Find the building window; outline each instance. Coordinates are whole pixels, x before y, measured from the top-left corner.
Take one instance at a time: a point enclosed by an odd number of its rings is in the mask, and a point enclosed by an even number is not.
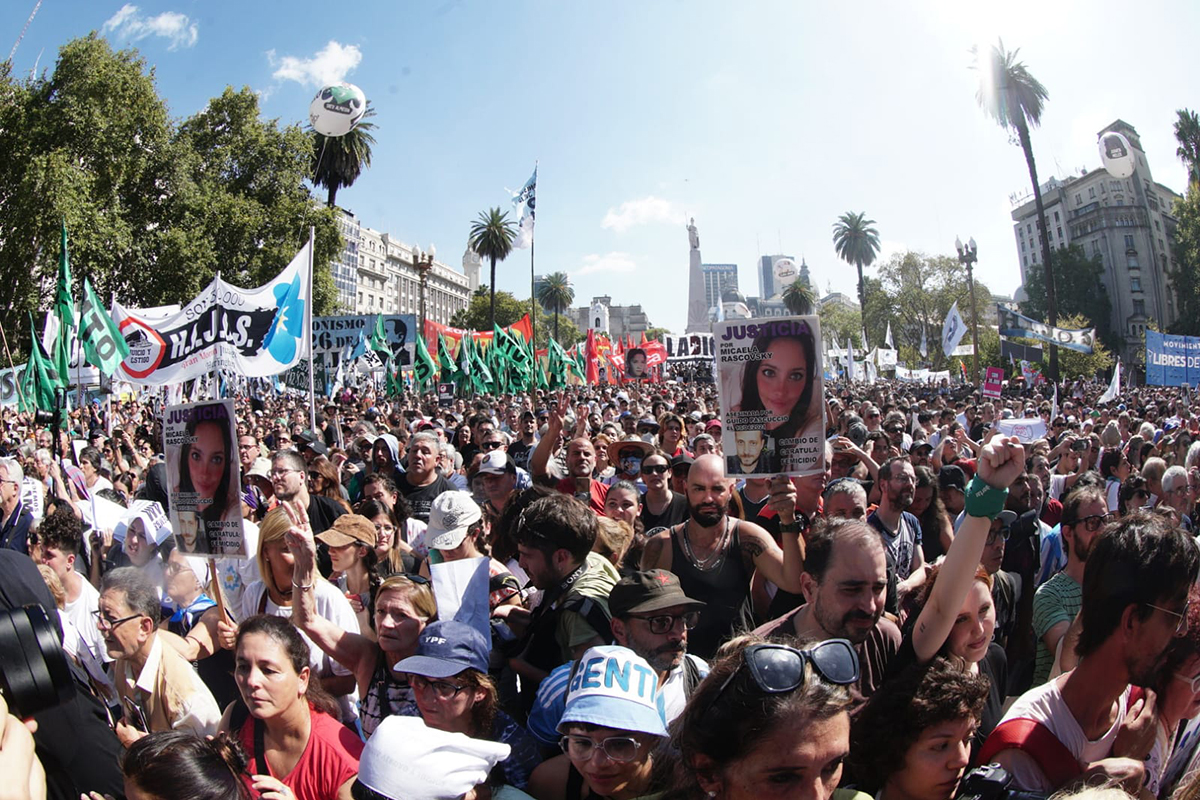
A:
[[[1145,301],[1142,299],[1134,299],[1132,302],[1134,314],[1145,316]]]
[[[1094,187],[1089,187],[1089,199],[1095,199],[1096,196]]]
[[[1082,197],[1081,193],[1076,193],[1074,197],[1075,199],[1075,203],[1077,206],[1082,204]]]
[[[1132,276],[1130,279],[1130,285],[1131,291],[1141,292],[1142,290],[1140,283],[1140,278],[1136,276]]]
[[[1158,219],[1154,220],[1154,225],[1156,230],[1161,230],[1161,229],[1160,223]]]
[[[1124,241],[1126,249],[1130,250],[1134,249],[1134,236],[1126,234],[1128,235],[1124,235]]]
[[[1057,224],[1060,220],[1060,215],[1058,210],[1054,211],[1054,220]]]
[[[1136,255],[1127,255],[1127,267],[1130,269],[1139,269],[1139,263]]]
[[[1029,260],[1027,256],[1023,256],[1023,266],[1028,267],[1029,263]]]
[[[1057,229],[1057,235],[1061,240],[1063,237],[1063,232],[1061,227],[1060,225]]]

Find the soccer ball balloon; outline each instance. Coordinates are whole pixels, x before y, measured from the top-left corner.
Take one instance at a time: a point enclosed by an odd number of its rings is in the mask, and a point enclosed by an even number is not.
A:
[[[367,108],[367,100],[362,90],[353,84],[343,82],[322,87],[310,104],[309,115],[312,126],[319,133],[328,137],[340,137],[350,132],[362,120]]]

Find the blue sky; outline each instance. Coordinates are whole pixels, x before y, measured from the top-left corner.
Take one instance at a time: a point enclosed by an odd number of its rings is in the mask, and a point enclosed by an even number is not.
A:
[[[577,305],[606,293],[618,304],[642,303],[654,324],[681,331],[686,317],[687,216],[695,216],[705,262],[739,264],[743,292],[757,295],[757,255],[780,252],[805,257],[820,288],[854,294],[855,274],[832,251],[831,224],[845,211],[864,211],[878,222],[885,255],[907,249],[952,254],[955,235],[976,237],[981,255],[975,275],[996,292],[1011,293],[1019,283],[1018,256],[1012,232],[1009,195],[1030,188],[1021,153],[976,105],[969,47],[1003,37],[1051,92],[1041,127],[1032,134],[1041,179],[1099,166],[1095,133],[1118,116],[1138,128],[1155,179],[1180,192],[1185,182],[1171,130],[1176,108],[1200,106],[1192,38],[1200,26],[1200,4],[1192,2],[894,2],[828,3],[781,2],[306,2],[44,0],[14,59],[17,74],[51,66],[63,42],[99,30],[117,46],[136,46],[155,69],[159,91],[179,119],[194,113],[228,84],[260,91],[265,115],[287,122],[306,122],[308,104],[320,83],[341,77],[362,87],[378,112],[373,167],[337,198],[368,225],[421,245],[436,244],[439,260],[459,264],[471,219],[488,206],[510,207],[506,189],[519,189],[539,161],[537,272],[567,271],[575,285]],[[498,268],[498,287],[528,296],[529,252],[520,250]],[[0,28],[15,39],[36,0],[12,0],[0,7]]]

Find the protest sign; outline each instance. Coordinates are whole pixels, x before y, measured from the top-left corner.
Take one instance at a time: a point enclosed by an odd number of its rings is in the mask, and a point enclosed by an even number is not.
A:
[[[1024,443],[1029,443],[1046,436],[1047,430],[1045,421],[1040,418],[1025,418],[1021,419],[1004,419],[996,421],[996,429],[1002,436],[1015,436]]]
[[[984,396],[995,398],[1000,398],[1004,375],[1004,371],[1000,368],[994,367],[987,367],[981,391]]]
[[[1169,335],[1146,329],[1145,334],[1146,347],[1145,358],[1147,384],[1163,386],[1200,385],[1200,337]]]
[[[369,338],[376,326],[377,320],[382,315],[382,326],[388,347],[391,351],[394,365],[409,367],[413,363],[416,323],[416,316],[412,314],[385,314],[381,315],[350,315],[314,317],[312,348],[315,355],[327,365],[332,365],[347,348],[355,345],[361,336]]]
[[[727,474],[766,478],[777,474],[802,475],[821,473],[824,469],[824,424],[822,362],[819,350],[820,334],[817,316],[739,320],[717,323],[714,328],[718,382],[723,420],[723,445],[727,458]]]
[[[632,380],[636,381],[648,379],[650,377],[647,369],[647,353],[643,348],[637,347],[626,350],[623,355],[626,380]]]
[[[242,528],[239,461],[236,446],[236,420],[233,400],[214,401],[166,407],[164,418],[164,442],[168,480],[170,520],[178,546],[185,554],[249,556]]]

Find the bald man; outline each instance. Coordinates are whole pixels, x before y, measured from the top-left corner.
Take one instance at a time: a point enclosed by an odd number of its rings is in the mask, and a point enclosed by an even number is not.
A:
[[[642,570],[661,569],[676,573],[686,595],[706,599],[697,627],[689,633],[689,650],[702,658],[711,659],[719,646],[738,630],[752,629],[750,583],[756,569],[764,578],[787,591],[799,593],[803,568],[801,526],[795,514],[796,489],[784,475],[771,478],[769,504],[780,517],[782,548],[758,525],[731,517],[728,512],[733,483],[725,474],[723,459],[713,454],[699,457],[687,473],[688,520],[658,533],[647,541],[641,563]]]
[[[568,442],[566,454],[567,477],[555,484],[559,491],[573,496],[585,503],[598,515],[603,515],[608,486],[592,478],[597,459],[591,440],[581,434],[586,428],[586,419],[577,423],[577,435]],[[556,407],[551,407],[547,424],[547,430],[530,457],[530,470],[535,479],[547,477],[548,473],[548,464],[561,442],[566,416],[570,405],[561,395]]]

